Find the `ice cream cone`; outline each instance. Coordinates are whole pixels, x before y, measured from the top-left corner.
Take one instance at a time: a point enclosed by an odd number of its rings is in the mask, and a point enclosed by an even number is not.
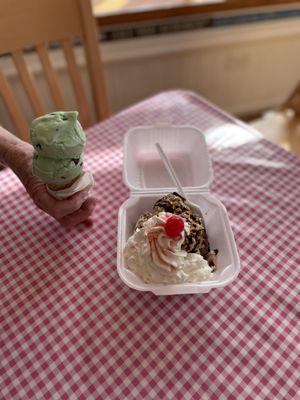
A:
[[[90,191],[93,185],[93,178],[91,173],[83,171],[83,154],[86,138],[83,130],[77,118],[78,112],[69,112],[57,111],[37,118],[31,123],[30,135],[35,151],[32,162],[32,173],[46,184],[46,188],[49,194],[57,199],[66,199],[78,192],[83,190]]]
[[[55,184],[47,184],[47,186],[50,190],[54,191],[58,191],[66,189],[72,186],[82,175],[82,173],[75,178],[69,182],[63,185]]]
[[[49,194],[55,198],[59,200],[67,199],[76,193],[85,190],[87,194],[91,191],[94,182],[92,174],[89,172],[85,172],[64,186],[60,185],[51,185],[47,184],[46,187]]]

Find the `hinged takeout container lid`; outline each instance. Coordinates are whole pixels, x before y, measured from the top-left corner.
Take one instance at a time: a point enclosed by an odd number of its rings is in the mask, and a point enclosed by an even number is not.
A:
[[[124,164],[123,175],[125,184],[130,188],[132,192],[141,192],[145,191],[150,192],[165,191],[170,192],[175,190],[174,184],[168,174],[156,148],[155,143],[159,142],[170,161],[185,191],[200,192],[209,190],[209,185],[213,179],[213,173],[206,143],[204,136],[199,129],[191,126],[157,126],[153,127],[137,127],[130,130],[126,133],[124,140]]]

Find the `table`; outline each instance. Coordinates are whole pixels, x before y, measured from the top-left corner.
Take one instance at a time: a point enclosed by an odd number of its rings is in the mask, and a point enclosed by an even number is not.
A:
[[[5,170],[0,173],[1,223],[0,239],[1,335],[1,399],[210,399],[296,399],[299,382],[296,346],[299,341],[297,326],[297,291],[299,258],[300,158],[259,137],[255,131],[224,113],[191,92],[169,91],[146,100],[89,129],[87,133],[86,166],[93,172],[98,203],[92,228],[83,226],[66,230],[35,207],[12,172]],[[122,137],[130,127],[161,122],[195,125],[205,132],[213,164],[215,177],[211,190],[217,195],[227,208],[241,259],[241,271],[238,279],[225,288],[213,290],[209,294],[161,297],[128,289],[119,279],[116,268],[117,216],[119,205],[130,195],[122,180]]]

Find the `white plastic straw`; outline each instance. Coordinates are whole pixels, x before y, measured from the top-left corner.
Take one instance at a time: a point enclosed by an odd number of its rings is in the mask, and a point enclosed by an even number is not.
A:
[[[160,144],[159,143],[155,143],[155,145],[164,164],[173,182],[177,188],[178,193],[183,197],[186,198],[186,196],[181,185],[179,180],[173,167],[171,163],[167,157]]]

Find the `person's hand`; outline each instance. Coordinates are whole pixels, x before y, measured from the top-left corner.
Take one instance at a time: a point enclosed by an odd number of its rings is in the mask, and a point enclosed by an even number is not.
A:
[[[74,226],[82,222],[89,221],[88,219],[92,214],[96,204],[96,200],[92,197],[88,198],[87,192],[84,190],[75,194],[69,198],[64,200],[58,200],[54,198],[47,192],[45,184],[35,177],[31,176],[24,185],[27,191],[37,206],[44,211],[53,217],[62,225],[66,227]]]
[[[54,198],[47,192],[45,184],[39,179],[32,175],[32,161],[33,149],[31,145],[25,144],[21,150],[22,152],[22,166],[18,160],[18,150],[15,154],[16,158],[15,162],[10,162],[14,167],[14,172],[16,173],[36,205],[42,210],[56,219],[59,223],[65,227],[71,227],[83,222],[90,224],[91,222],[90,218],[96,205],[96,199],[91,197],[89,199],[85,190],[77,193],[65,200],[58,200]]]

